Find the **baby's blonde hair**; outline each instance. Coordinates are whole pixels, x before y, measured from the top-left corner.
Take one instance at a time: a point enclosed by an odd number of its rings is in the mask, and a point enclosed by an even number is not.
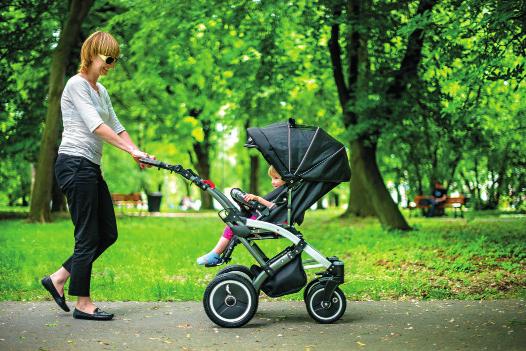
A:
[[[280,178],[281,180],[281,176],[277,171],[274,166],[271,165],[268,170],[268,175],[272,178],[273,176],[277,178]]]
[[[110,34],[106,32],[98,31],[91,34],[84,42],[81,49],[81,62],[79,68],[79,73],[87,73],[88,69],[90,66],[94,57],[99,54],[116,58],[118,58],[120,54],[120,48],[118,43],[114,37]]]

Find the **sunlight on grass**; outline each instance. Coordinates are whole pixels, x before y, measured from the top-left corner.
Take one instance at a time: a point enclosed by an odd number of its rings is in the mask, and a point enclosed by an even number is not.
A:
[[[526,219],[522,217],[504,218],[471,216],[468,220],[448,218],[428,219],[411,217],[411,224],[417,229],[410,232],[385,232],[375,219],[339,219],[337,213],[331,210],[310,212],[300,229],[309,243],[326,256],[338,255],[345,262],[346,280],[341,287],[350,300],[405,299],[440,299],[444,298],[465,299],[526,297]],[[94,265],[92,283],[93,297],[98,300],[170,301],[175,300],[201,300],[204,289],[219,269],[196,266],[195,259],[212,248],[222,231],[223,223],[217,218],[148,218],[122,217],[118,219],[119,239]],[[61,219],[51,224],[29,224],[21,220],[2,221],[0,236],[0,300],[48,300],[48,295],[40,286],[40,278],[58,268],[71,252],[73,245],[73,227],[70,220]],[[261,241],[261,246],[268,255],[276,253],[291,243],[286,240]],[[250,266],[254,261],[245,249],[240,246],[235,249],[232,262]],[[302,299],[302,292],[283,298]],[[315,272],[309,271],[309,280]]]

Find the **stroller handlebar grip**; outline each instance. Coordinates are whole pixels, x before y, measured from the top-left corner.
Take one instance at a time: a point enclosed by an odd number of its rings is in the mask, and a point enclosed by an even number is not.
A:
[[[149,158],[141,158],[138,160],[142,163],[158,167],[165,168],[162,166],[166,166],[167,165],[162,162],[161,161]]]
[[[180,165],[173,165],[165,163],[161,161],[149,158],[141,158],[138,160],[142,163],[150,165],[155,167],[164,169],[168,170],[172,172],[176,172],[197,185],[204,190],[210,185],[205,184],[199,176],[199,175],[195,173],[192,169],[185,169]]]

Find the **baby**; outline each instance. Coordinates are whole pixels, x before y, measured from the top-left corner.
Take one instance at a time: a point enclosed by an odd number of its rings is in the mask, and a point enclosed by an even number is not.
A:
[[[220,256],[224,251],[228,245],[233,236],[232,230],[227,226],[224,230],[223,234],[216,245],[212,251],[207,254],[202,256],[197,259],[197,263],[200,265],[214,265],[220,262]],[[277,188],[285,184],[285,181],[282,180],[280,175],[273,166],[269,167],[268,174],[271,178],[272,187]],[[251,194],[246,194],[243,199],[248,202],[253,200],[269,208],[269,209],[273,207],[274,203],[266,200],[259,196]],[[255,219],[257,217],[252,215],[251,219]]]

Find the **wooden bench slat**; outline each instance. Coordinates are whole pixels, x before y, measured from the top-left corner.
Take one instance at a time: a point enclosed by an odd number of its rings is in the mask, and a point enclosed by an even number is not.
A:
[[[141,205],[143,204],[142,198],[140,193],[123,194],[115,193],[111,195],[112,201],[115,206],[119,206],[122,207],[130,205],[135,207],[137,208]]]
[[[455,218],[456,216],[456,209],[460,210],[461,217],[463,217],[462,207],[466,204],[466,200],[465,196],[456,196],[454,197],[447,197],[445,201],[438,205],[437,204],[437,208],[451,207],[455,209]],[[415,202],[408,207],[412,210],[416,208],[420,208],[427,209],[432,206],[428,204],[421,204],[421,200],[433,199],[434,197],[432,196],[420,195],[415,196],[413,202]]]

